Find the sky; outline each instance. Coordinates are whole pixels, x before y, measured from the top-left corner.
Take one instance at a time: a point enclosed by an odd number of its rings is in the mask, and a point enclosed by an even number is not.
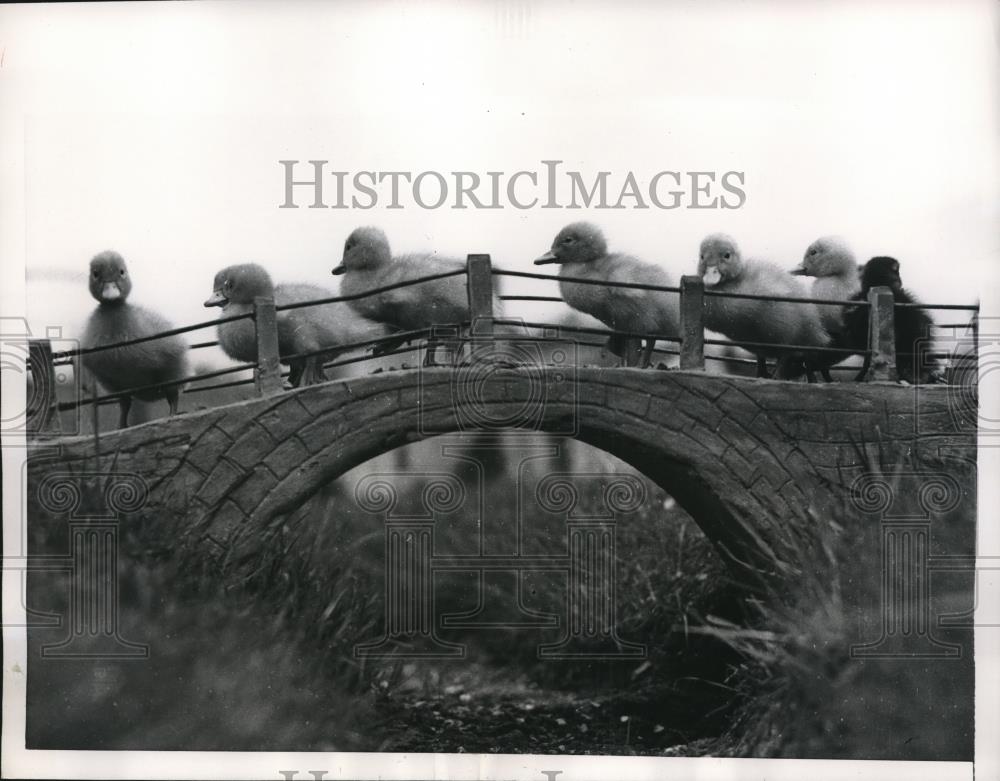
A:
[[[715,230],[734,234],[746,253],[792,268],[812,240],[827,233],[843,235],[861,260],[888,253],[902,260],[904,283],[927,302],[993,304],[1000,268],[1000,144],[997,13],[990,2],[711,2],[448,2],[413,4],[375,1],[362,3],[190,3],[0,8],[2,140],[23,150],[22,166],[5,166],[5,176],[22,181],[23,217],[11,223],[18,240],[4,244],[4,269],[25,266],[26,313],[34,331],[56,324],[73,336],[94,304],[86,289],[87,262],[98,251],[116,248],[130,264],[135,302],[155,308],[179,325],[211,319],[218,311],[202,308],[216,270],[231,263],[253,261],[265,264],[277,281],[309,281],[337,290],[330,270],[339,260],[345,238],[357,225],[376,224],[386,230],[395,251],[489,252],[496,266],[527,270],[564,224],[584,218],[602,225],[611,247],[663,265],[675,275],[694,272],[700,238]],[[658,171],[743,171],[746,202],[740,209],[423,210],[407,199],[407,209],[282,210],[284,159],[327,159],[329,170],[542,171],[541,160],[556,159],[588,180],[605,169],[617,183],[631,170],[642,183]],[[561,311],[542,305],[517,310],[532,317]],[[506,292],[554,292],[519,281]]]

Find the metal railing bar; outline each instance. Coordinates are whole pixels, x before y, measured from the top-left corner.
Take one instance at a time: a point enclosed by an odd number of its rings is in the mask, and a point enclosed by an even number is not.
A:
[[[400,331],[384,336],[337,346],[321,348],[316,350],[280,357],[281,363],[287,363],[292,360],[297,360],[334,352],[340,353],[369,346],[402,340],[409,341],[430,336],[435,329],[447,329],[454,328],[458,330],[469,325],[468,321],[460,323],[439,324],[429,328],[416,329],[409,331]],[[367,356],[367,359],[378,358],[383,356]]]
[[[618,282],[537,273],[533,272],[523,272],[493,268],[492,273],[497,276],[507,276],[524,278],[548,280],[606,287],[613,287],[671,293],[680,293],[680,288],[675,286],[666,286],[650,285],[638,283]]]
[[[564,302],[564,298],[553,296],[518,295],[502,295],[498,297],[503,301],[533,301],[556,302]]]
[[[80,348],[73,350],[68,350],[53,354],[54,359],[85,355],[134,345],[181,334],[226,323],[252,318],[251,312],[230,316],[210,321],[206,321],[187,326],[171,329],[148,336],[133,339],[107,345],[103,345],[90,348]]]
[[[791,351],[807,353],[821,353],[851,355],[864,355],[866,351],[847,348],[810,346],[804,345],[754,342],[745,340],[735,341],[706,338],[703,342],[707,345],[726,346],[735,346],[750,350],[752,352],[754,348],[761,349]]]
[[[580,333],[609,336],[616,335],[637,338],[654,338],[658,341],[666,341],[678,343],[682,341],[680,337],[656,334],[646,334],[638,332],[624,331],[614,331],[603,329],[535,322],[504,318],[496,318],[494,322],[501,325],[522,326],[528,328],[556,329],[573,333]]]
[[[367,290],[357,294],[341,295],[306,301],[289,303],[274,307],[276,312],[301,308],[357,300],[397,289],[418,285],[424,283],[467,274],[465,267],[451,271],[435,274],[411,280],[407,280],[393,284]]]
[[[808,303],[822,305],[870,307],[866,300],[850,300],[809,298],[786,296],[774,296],[757,294],[739,293],[724,291],[718,291],[706,288],[703,293],[707,297],[725,298],[794,303]]]
[[[947,310],[970,311],[979,312],[979,305],[943,304],[934,304],[914,303],[898,302],[893,304],[895,308],[902,308],[932,310]]]
[[[375,358],[371,356],[359,356],[351,358],[339,360],[323,364],[323,368],[333,368],[337,367],[365,361],[378,360],[383,358],[401,354],[411,353],[423,349],[423,345],[410,345],[412,346],[403,347],[387,352]]]
[[[240,364],[236,366],[170,381],[131,388],[106,394],[95,398],[79,400],[71,402],[64,402],[58,406],[60,410],[71,409],[88,404],[99,403],[109,400],[113,400],[143,392],[157,390],[175,386],[179,386],[189,383],[246,370],[252,370],[256,368],[255,364]]]

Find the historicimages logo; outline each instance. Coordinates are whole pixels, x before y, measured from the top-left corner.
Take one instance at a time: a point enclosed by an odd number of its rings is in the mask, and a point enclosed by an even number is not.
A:
[[[379,206],[390,209],[417,208],[431,210],[442,208],[492,210],[509,208],[523,210],[535,208],[548,209],[739,209],[746,203],[745,173],[741,171],[684,171],[660,169],[647,172],[626,172],[560,170],[562,160],[541,160],[540,168],[512,171],[379,171],[369,170],[351,171],[327,169],[328,160],[278,160],[283,176],[283,197],[279,209],[298,209],[301,205],[311,209],[373,209]]]

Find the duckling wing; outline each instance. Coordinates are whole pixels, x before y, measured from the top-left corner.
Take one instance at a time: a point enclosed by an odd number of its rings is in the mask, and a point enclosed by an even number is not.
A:
[[[810,296],[817,299],[838,300],[850,300],[860,289],[860,282],[853,272],[849,277],[832,276],[816,278],[811,287]],[[831,334],[839,333],[843,328],[843,320],[844,306],[821,305],[817,305],[823,327]]]
[[[252,363],[257,361],[257,347],[255,326],[252,319],[246,318],[217,325],[218,340],[223,351],[232,359],[241,363]],[[252,305],[236,304],[229,302],[220,311],[220,319],[241,314],[251,313],[253,309]]]
[[[608,289],[610,302],[619,311],[618,321],[624,329],[638,332],[679,335],[679,293],[613,287]],[[624,255],[609,275],[609,281],[626,282],[664,287],[675,286],[672,277],[661,267]]]
[[[564,300],[571,306],[600,320],[612,329],[632,332],[677,334],[679,330],[679,302],[677,294],[613,286],[591,285],[568,282],[561,282],[560,287]],[[631,256],[616,254],[588,263],[567,264],[563,267],[562,276],[585,278],[603,282],[633,283],[671,287],[672,280],[666,271],[657,266],[643,262]]]
[[[350,344],[387,335],[386,327],[361,316],[345,302],[334,302],[325,304],[278,312],[279,353],[284,356],[330,348],[331,352]],[[317,286],[302,284],[279,285],[275,290],[275,299],[278,304],[307,301],[333,297],[334,292]]]
[[[933,318],[924,310],[913,308],[896,308],[894,314],[897,372],[899,379],[912,383],[920,382],[924,383],[931,382],[939,369],[940,361],[927,354],[933,350]],[[904,288],[894,294],[894,303],[920,303],[918,299]]]
[[[819,312],[815,304],[744,299],[725,299],[708,296],[706,303],[706,327],[722,333],[737,343],[755,342],[809,346],[826,346],[830,339],[820,320]],[[715,287],[720,292],[730,292],[754,295],[809,298],[809,292],[801,282],[776,265],[764,261],[746,260],[742,275]],[[756,349],[751,346],[751,351],[770,354],[774,351],[766,349]]]
[[[455,276],[390,290],[359,301],[358,309],[373,319],[390,325],[400,330],[414,330],[468,320],[468,297],[465,277]],[[403,255],[384,268],[366,274],[369,289],[388,286],[464,267],[462,261],[430,255]],[[352,285],[352,293],[363,291],[353,289],[361,285]]]
[[[396,300],[398,305],[397,316],[402,318],[399,324],[402,328],[421,328],[459,323],[468,319],[468,299],[467,280],[465,276],[454,276],[448,278],[435,280],[399,290]],[[404,271],[405,279],[417,279],[424,276],[440,274],[465,268],[461,260],[428,255],[401,256],[396,262]]]

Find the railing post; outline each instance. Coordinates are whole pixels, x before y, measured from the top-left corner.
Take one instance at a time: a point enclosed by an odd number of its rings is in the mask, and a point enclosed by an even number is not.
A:
[[[26,428],[29,433],[51,432],[59,430],[58,403],[56,391],[56,380],[51,343],[48,339],[29,339],[29,357],[32,386],[27,398],[27,412]]]
[[[493,283],[490,254],[468,254],[467,259],[467,277],[470,323],[470,333],[474,336],[492,336],[494,323],[493,300]]]
[[[680,354],[680,369],[703,370],[705,366],[704,349],[704,329],[703,318],[704,284],[702,277],[697,275],[685,275],[681,277],[680,311],[681,337]]]
[[[257,364],[254,374],[257,394],[263,396],[282,392],[282,383],[279,356],[276,312],[273,297],[255,297],[254,302],[254,320],[257,350]]]
[[[894,296],[888,287],[881,286],[870,289],[868,294],[869,312],[869,339],[870,361],[866,381],[893,381],[897,380],[896,365],[894,310]]]

